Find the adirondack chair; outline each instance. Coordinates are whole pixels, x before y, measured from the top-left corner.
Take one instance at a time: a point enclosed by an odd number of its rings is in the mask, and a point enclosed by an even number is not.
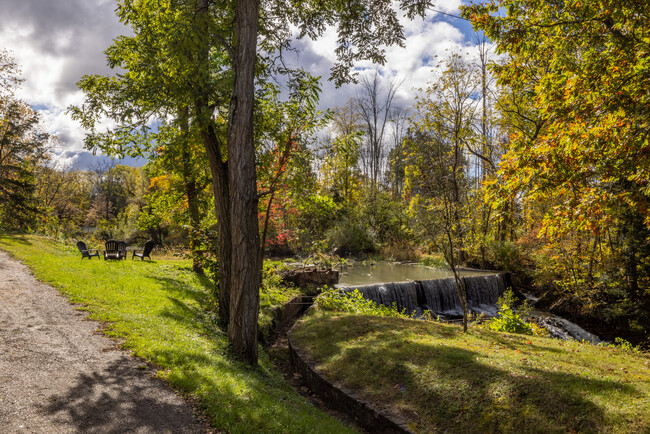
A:
[[[119,259],[126,259],[127,257],[127,243],[124,241],[118,241],[118,249],[120,257]]]
[[[110,259],[121,259],[121,252],[119,248],[119,243],[115,240],[109,240],[105,242],[104,258],[105,260]]]
[[[89,260],[93,257],[98,257],[99,259],[99,251],[96,249],[88,249],[83,241],[78,241],[77,245],[78,249],[82,255],[82,259],[84,258],[88,258]]]
[[[152,250],[156,243],[152,240],[148,240],[145,244],[144,249],[137,249],[133,251],[132,261],[136,256],[142,259],[143,261],[145,257],[146,257],[150,259],[151,260],[150,254]]]

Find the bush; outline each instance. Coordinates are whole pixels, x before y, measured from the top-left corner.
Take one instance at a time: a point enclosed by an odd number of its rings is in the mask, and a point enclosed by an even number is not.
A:
[[[364,225],[377,243],[383,245],[388,245],[410,243],[414,240],[414,235],[410,225],[406,205],[402,200],[394,200],[390,193],[383,191],[372,192],[368,190],[364,190],[359,199],[359,203],[353,213],[355,220]]]
[[[642,350],[639,346],[635,346],[628,341],[620,337],[616,337],[615,340],[615,347],[623,351],[635,354],[642,354]]]
[[[374,251],[375,247],[373,242],[370,236],[364,227],[358,224],[345,220],[327,233],[327,243],[329,248],[334,250],[341,255],[368,253]]]
[[[512,242],[504,241],[494,241],[489,244],[489,250],[491,258],[491,261],[497,269],[506,270],[515,272],[520,271],[522,259],[522,253],[520,250],[519,246]]]
[[[405,313],[405,310],[399,311],[394,303],[391,307],[383,305],[379,305],[372,301],[365,299],[361,293],[356,289],[350,293],[336,288],[324,289],[315,302],[316,308],[325,311],[346,312],[365,315],[409,318],[410,316]]]
[[[440,255],[428,255],[424,257],[419,261],[424,265],[433,268],[444,269],[448,269],[449,266],[445,259]]]
[[[499,299],[497,303],[498,309],[498,316],[488,322],[489,328],[496,331],[533,335],[533,327],[526,320],[531,309],[525,301],[519,310],[514,310],[515,298],[513,291],[508,289]]]

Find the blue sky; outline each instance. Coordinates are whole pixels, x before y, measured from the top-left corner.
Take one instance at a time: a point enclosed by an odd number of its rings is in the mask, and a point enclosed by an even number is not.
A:
[[[83,95],[76,89],[76,82],[85,74],[111,74],[106,62],[104,51],[115,37],[129,31],[116,18],[114,12],[116,5],[115,0],[1,0],[0,5],[0,47],[11,50],[23,73],[24,83],[18,95],[40,111],[44,128],[50,133],[58,136],[58,146],[55,150],[61,166],[85,168],[97,163],[98,157],[83,149],[84,130],[65,113],[66,107],[83,103]],[[369,73],[377,67],[386,81],[404,81],[397,95],[399,105],[406,107],[413,103],[417,88],[423,88],[436,74],[432,72],[436,62],[450,52],[470,53],[474,40],[472,26],[466,21],[431,11],[425,20],[404,21],[407,47],[388,47],[386,64],[379,67],[368,62],[357,64],[358,69]],[[352,84],[337,89],[327,80],[334,58],[335,31],[329,30],[318,41],[302,40],[294,42],[299,54],[294,61],[313,73],[323,77],[323,91],[321,99],[321,109],[343,105],[348,98],[357,94],[359,90]],[[445,0],[435,5],[435,10],[459,16],[460,0]],[[127,164],[137,165],[139,161],[127,160]]]

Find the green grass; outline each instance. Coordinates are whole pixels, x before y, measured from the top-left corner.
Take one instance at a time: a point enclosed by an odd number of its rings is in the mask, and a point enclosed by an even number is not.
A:
[[[229,355],[227,337],[216,325],[216,317],[203,307],[212,304],[209,288],[211,282],[192,273],[189,260],[124,261],[82,260],[76,248],[33,236],[0,236],[0,247],[28,265],[39,280],[52,284],[82,309],[89,311],[90,317],[105,323],[106,333],[119,339],[122,345],[158,368],[158,375],[167,380],[172,387],[196,399],[216,428],[232,433],[316,433],[351,432],[351,430],[315,408],[288,386],[274,368],[266,354],[260,348],[260,364],[252,368],[235,360]],[[283,297],[274,290],[271,296],[273,300],[267,307],[282,301]]]
[[[650,432],[650,357],[607,347],[529,336],[501,333],[477,327],[464,334],[458,326],[400,318],[357,315],[316,311],[302,319],[294,329],[293,340],[311,355],[321,370],[347,388],[354,390],[379,407],[389,406],[405,415],[416,432],[538,432],[542,433],[557,432],[620,432],[631,433]]]

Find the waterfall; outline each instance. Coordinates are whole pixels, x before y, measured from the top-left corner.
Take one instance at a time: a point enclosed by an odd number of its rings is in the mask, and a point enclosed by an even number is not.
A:
[[[425,310],[429,310],[434,316],[447,317],[462,317],[463,309],[457,292],[454,278],[443,279],[389,283],[344,287],[343,291],[352,291],[356,288],[367,299],[371,300],[378,304],[390,306],[394,303],[400,310],[405,309],[408,314],[415,311],[417,315],[421,315]],[[496,302],[509,285],[509,276],[505,272],[500,274],[460,277],[464,280],[467,290],[468,310],[477,314],[483,313],[489,316],[495,316],[497,312]]]
[[[364,298],[389,307],[395,304],[399,310],[405,309],[408,314],[415,312],[416,316],[420,316],[428,309],[434,317],[438,316],[442,319],[450,319],[463,318],[463,309],[457,292],[454,277],[443,279],[373,284],[366,285],[338,287],[344,291],[349,292],[358,289]],[[489,317],[497,316],[497,300],[511,284],[509,273],[493,274],[461,277],[465,283],[467,291],[468,310],[476,314],[484,314]],[[563,339],[571,339],[590,342],[596,344],[603,342],[599,337],[560,317],[539,311],[533,311],[533,318],[537,324],[547,329],[552,337]]]

